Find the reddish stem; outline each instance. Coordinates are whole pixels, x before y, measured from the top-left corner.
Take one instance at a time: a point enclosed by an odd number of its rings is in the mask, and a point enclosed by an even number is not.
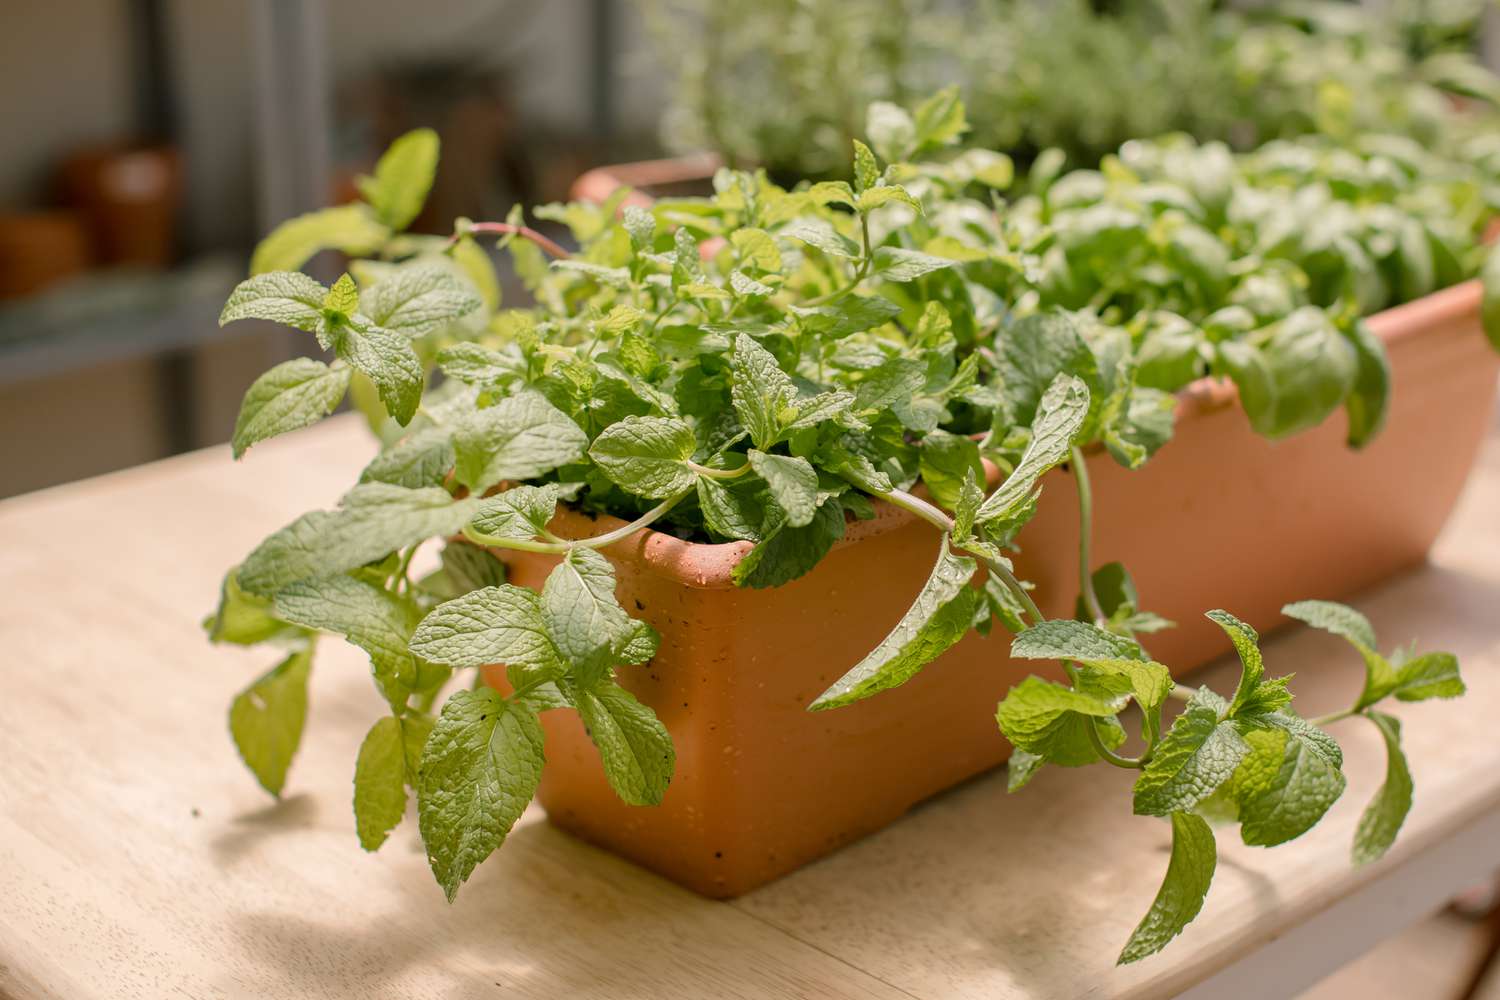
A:
[[[515,235],[528,240],[556,259],[567,259],[571,257],[571,253],[551,239],[529,227],[500,222],[482,222],[471,224],[466,231],[471,234]],[[456,235],[449,240],[450,244],[456,242],[460,236]]]

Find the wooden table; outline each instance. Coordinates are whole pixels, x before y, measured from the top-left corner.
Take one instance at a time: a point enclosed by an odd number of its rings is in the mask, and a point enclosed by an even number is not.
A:
[[[359,653],[331,640],[320,650],[307,732],[283,801],[268,800],[239,765],[225,730],[228,699],[269,657],[205,644],[196,622],[212,605],[221,571],[301,510],[334,502],[371,450],[355,422],[342,418],[259,448],[237,466],[222,447],[0,504],[0,998],[383,997],[730,997],[1019,998],[1291,995],[1500,865],[1500,433],[1491,437],[1465,499],[1429,566],[1358,598],[1388,643],[1411,636],[1459,654],[1472,691],[1462,702],[1399,706],[1417,782],[1417,803],[1395,851],[1375,867],[1351,869],[1346,854],[1357,815],[1382,778],[1383,760],[1374,728],[1356,719],[1336,727],[1348,757],[1349,790],[1320,830],[1271,854],[1220,835],[1220,871],[1202,918],[1161,956],[1122,971],[1109,964],[1153,895],[1166,861],[1166,824],[1128,815],[1127,774],[1103,767],[1046,773],[1021,795],[1006,796],[1003,772],[972,782],[921,807],[897,825],[735,903],[708,902],[550,828],[534,809],[450,908],[429,874],[411,821],[375,856],[359,851],[349,805],[352,764],[365,728],[381,709]],[[1272,672],[1297,671],[1298,707],[1310,715],[1349,703],[1362,671],[1339,640],[1297,629],[1266,644]]]

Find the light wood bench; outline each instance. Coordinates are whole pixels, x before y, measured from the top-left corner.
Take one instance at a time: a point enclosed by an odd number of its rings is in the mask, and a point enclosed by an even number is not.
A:
[[[376,856],[358,850],[349,803],[353,760],[365,729],[382,709],[360,654],[333,639],[320,645],[307,731],[283,801],[267,799],[239,764],[226,732],[227,701],[270,657],[206,644],[196,622],[212,606],[221,573],[267,533],[306,509],[333,503],[368,457],[371,445],[351,418],[260,446],[238,466],[223,447],[0,503],[0,997],[234,997],[711,997],[986,998],[1291,996],[1500,866],[1500,433],[1491,437],[1464,501],[1428,566],[1357,598],[1387,644],[1412,639],[1459,654],[1471,691],[1461,702],[1399,706],[1418,792],[1399,844],[1382,863],[1356,871],[1346,860],[1354,822],[1384,773],[1376,731],[1358,719],[1334,728],[1346,749],[1349,789],[1319,831],[1272,852],[1242,847],[1233,833],[1220,834],[1220,871],[1201,918],[1161,956],[1122,970],[1111,960],[1152,898],[1166,862],[1167,825],[1129,815],[1128,775],[1107,767],[1045,773],[1020,795],[1006,796],[1003,771],[972,782],[925,805],[889,829],[731,904],[706,901],[552,829],[534,809],[450,908],[429,875],[411,819]],[[1310,715],[1346,705],[1360,686],[1361,668],[1341,641],[1299,628],[1276,635],[1265,648],[1272,673],[1297,672],[1298,708]],[[1225,666],[1205,677],[1225,691]]]

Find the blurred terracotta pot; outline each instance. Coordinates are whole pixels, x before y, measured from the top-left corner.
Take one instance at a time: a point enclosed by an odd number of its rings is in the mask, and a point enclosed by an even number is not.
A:
[[[569,195],[576,200],[602,202],[622,186],[633,189],[624,203],[647,207],[658,197],[689,193],[701,193],[700,189],[710,181],[724,162],[716,153],[699,153],[654,160],[640,161],[594,168],[579,176],[572,184]]]
[[[695,544],[649,530],[603,551],[618,568],[620,601],[662,633],[661,651],[648,665],[621,670],[620,681],[657,712],[677,743],[677,773],[659,808],[630,807],[613,796],[583,726],[573,712],[545,714],[548,759],[539,797],[552,822],[708,896],[741,894],[891,822],[922,799],[1002,762],[1010,752],[994,724],[994,705],[1037,664],[1008,661],[1009,635],[969,636],[904,686],[847,708],[809,714],[807,704],[879,642],[902,615],[929,572],[935,549],[932,527],[885,505],[873,521],[850,523],[845,537],[811,573],[779,589],[734,588],[729,574],[750,543]],[[1149,640],[1153,655],[1183,673],[1229,651],[1224,634],[1201,615],[1213,607],[1225,607],[1263,631],[1281,625],[1280,606],[1291,599],[1343,597],[1422,561],[1458,497],[1490,419],[1500,365],[1479,329],[1479,286],[1473,281],[1378,315],[1370,322],[1389,350],[1396,388],[1387,428],[1365,451],[1347,449],[1342,419],[1274,444],[1253,434],[1229,383],[1204,379],[1181,393],[1175,438],[1144,468],[1129,473],[1100,451],[1088,458],[1096,497],[1096,559],[1126,563],[1148,608],[1179,623]],[[1076,494],[1071,474],[1059,469],[1047,476],[1043,509],[1019,537],[1018,574],[1034,582],[1044,612],[1068,616],[1078,587]],[[539,588],[554,558],[506,551],[514,582]],[[565,511],[553,529],[575,537],[600,533],[621,523]],[[504,688],[503,671],[490,668],[486,679]]]
[[[75,212],[56,211],[0,215],[0,298],[11,298],[33,294],[87,269],[91,262],[90,236],[83,219]]]
[[[182,186],[181,157],[173,147],[135,148],[110,147],[77,152],[64,161],[60,174],[65,200],[86,215],[97,245],[101,263],[165,269],[175,258],[175,231]]]

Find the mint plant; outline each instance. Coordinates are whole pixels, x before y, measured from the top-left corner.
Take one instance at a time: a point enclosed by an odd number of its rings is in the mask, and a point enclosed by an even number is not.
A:
[[[1068,660],[1069,684],[1025,678],[999,706],[998,727],[1016,745],[1011,784],[1020,787],[1044,764],[1139,768],[1135,810],[1171,818],[1176,846],[1162,894],[1121,958],[1131,962],[1162,947],[1201,907],[1214,854],[1207,818],[1238,820],[1247,841],[1276,844],[1310,828],[1342,789],[1338,744],[1292,711],[1285,678],[1266,679],[1253,632],[1225,612],[1211,612],[1240,650],[1245,672],[1232,699],[1199,690],[1174,722],[1161,709],[1183,694],[1137,638],[1170,625],[1144,608],[1123,566],[1092,564],[1092,496],[1083,452],[1097,446],[1133,469],[1171,438],[1175,391],[1204,373],[1235,378],[1257,430],[1290,434],[1345,407],[1356,447],[1378,430],[1389,394],[1383,352],[1357,321],[1365,309],[1477,271],[1485,187],[1456,166],[1380,146],[1346,152],[1308,143],[1245,158],[1172,140],[1130,148],[1096,174],[1031,175],[1028,193],[1006,204],[1011,164],[1000,154],[955,148],[966,127],[963,104],[948,90],[907,111],[890,104],[871,111],[870,144],[853,142],[852,179],[782,188],[760,173],[721,172],[713,198],[544,207],[535,214],[568,225],[576,251],[540,236],[517,212],[503,223],[458,222],[450,238],[401,235],[429,188],[437,150],[422,132],[400,139],[361,188],[367,203],[333,211],[334,222],[357,216],[380,236],[331,288],[295,271],[258,272],[232,293],[222,320],[270,319],[306,331],[333,359],[288,361],[251,385],[235,431],[234,452],[323,418],[355,384],[382,448],[334,509],[309,512],[273,534],[228,573],[207,628],[213,641],[277,646],[282,660],[233,701],[229,727],[244,760],[266,790],[279,795],[301,736],[317,636],[336,633],[364,651],[389,713],[374,722],[355,760],[354,811],[361,846],[378,849],[415,795],[419,829],[435,877],[449,898],[506,836],[534,794],[544,765],[540,713],[572,710],[584,721],[614,792],[631,805],[659,804],[676,768],[670,733],[617,679],[655,656],[659,635],[618,603],[614,568],[601,550],[648,528],[693,540],[750,542],[732,577],[739,587],[778,587],[804,574],[880,500],[933,526],[934,567],[912,606],[890,634],[808,707],[827,711],[899,686],[972,629],[1011,631],[1014,657]],[[1392,750],[1392,776],[1361,829],[1358,858],[1379,856],[1399,827],[1411,793],[1396,726],[1377,703],[1461,694],[1456,664],[1446,655],[1380,657],[1369,624],[1349,608],[1304,602],[1287,612],[1351,638],[1371,678],[1352,710],[1380,726]],[[1039,506],[1042,476],[1063,465],[1078,481],[1082,529],[1077,620],[1045,620],[1006,553]],[[302,261],[316,247],[352,248],[322,213],[273,231],[255,258]],[[502,311],[483,237],[508,249],[536,304]],[[506,582],[506,550],[557,557],[539,592]],[[625,522],[593,536],[569,537],[553,527],[560,503]],[[504,663],[510,692],[463,684],[444,697],[457,672]],[[1134,701],[1141,713],[1139,754],[1127,757],[1121,714]],[[1326,222],[1314,235],[1288,223],[1306,221],[1303,189],[1313,189]],[[990,491],[986,462],[1002,472]]]

